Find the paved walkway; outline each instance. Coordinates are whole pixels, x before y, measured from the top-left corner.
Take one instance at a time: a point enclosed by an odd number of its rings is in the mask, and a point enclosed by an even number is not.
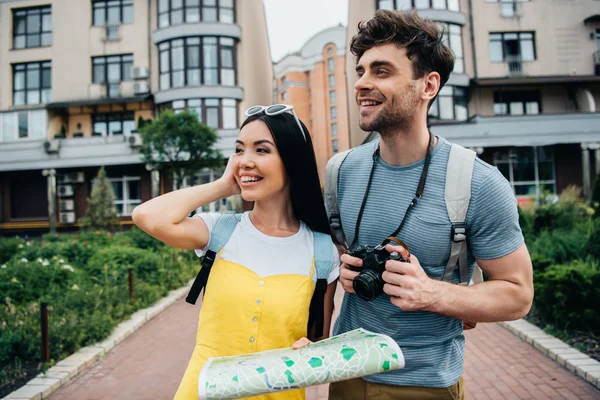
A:
[[[189,305],[182,299],[140,329],[110,352],[107,357],[50,396],[49,400],[149,400],[172,399],[189,360],[194,343],[199,307]],[[479,324],[475,330],[465,333],[467,337],[465,375],[468,399],[484,400],[491,399],[600,399],[600,392],[586,382],[575,376],[497,324]],[[327,400],[327,386],[308,388],[307,400]]]

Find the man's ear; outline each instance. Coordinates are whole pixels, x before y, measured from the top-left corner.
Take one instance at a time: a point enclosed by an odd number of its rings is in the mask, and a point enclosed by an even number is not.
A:
[[[434,71],[425,75],[423,79],[423,84],[424,82],[423,89],[421,95],[422,99],[430,101],[437,95],[440,88],[441,79],[439,73]]]

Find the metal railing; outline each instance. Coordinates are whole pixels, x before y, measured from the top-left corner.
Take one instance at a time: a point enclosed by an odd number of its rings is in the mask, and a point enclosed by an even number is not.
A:
[[[504,58],[508,66],[508,77],[519,77],[524,76],[523,67],[523,63],[521,55],[508,55]]]
[[[108,41],[116,41],[120,40],[120,25],[118,24],[107,24],[106,27],[106,36],[105,40]]]

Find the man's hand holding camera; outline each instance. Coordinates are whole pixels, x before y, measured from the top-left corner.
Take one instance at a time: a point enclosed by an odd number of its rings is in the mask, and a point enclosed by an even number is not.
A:
[[[385,249],[390,253],[395,251],[400,253],[403,259],[408,260],[407,262],[391,260],[386,262],[386,270],[382,275],[384,282],[385,280],[384,292],[391,297],[391,303],[405,311],[434,311],[442,295],[444,288],[443,282],[432,279],[425,273],[418,260],[412,253],[409,258],[408,252],[404,247],[398,246],[393,246],[388,244]]]
[[[390,259],[385,262],[385,270],[381,275],[383,282],[383,292],[390,296],[391,303],[405,311],[434,311],[444,291],[444,286],[442,282],[429,278],[414,255],[410,254],[407,249],[401,246],[395,246],[388,244],[384,249],[391,254],[395,252],[400,254],[401,260]],[[347,293],[355,293],[354,280],[361,272],[363,265],[363,259],[344,253],[341,257],[342,264],[340,272],[340,282]]]

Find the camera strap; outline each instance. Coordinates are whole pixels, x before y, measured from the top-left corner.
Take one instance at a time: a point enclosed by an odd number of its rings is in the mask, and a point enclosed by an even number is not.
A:
[[[434,146],[434,137],[429,130],[429,136],[430,138],[426,156],[424,162],[423,168],[415,196],[409,205],[399,226],[389,237],[382,242],[382,246],[390,243],[390,237],[396,237],[404,226],[407,217],[409,213],[416,205],[420,199],[422,197],[433,150]],[[360,225],[366,204],[373,177],[378,156],[380,152],[379,145],[373,155],[373,162],[365,192],[361,205],[355,228],[354,239],[350,248],[353,248],[358,241]]]

